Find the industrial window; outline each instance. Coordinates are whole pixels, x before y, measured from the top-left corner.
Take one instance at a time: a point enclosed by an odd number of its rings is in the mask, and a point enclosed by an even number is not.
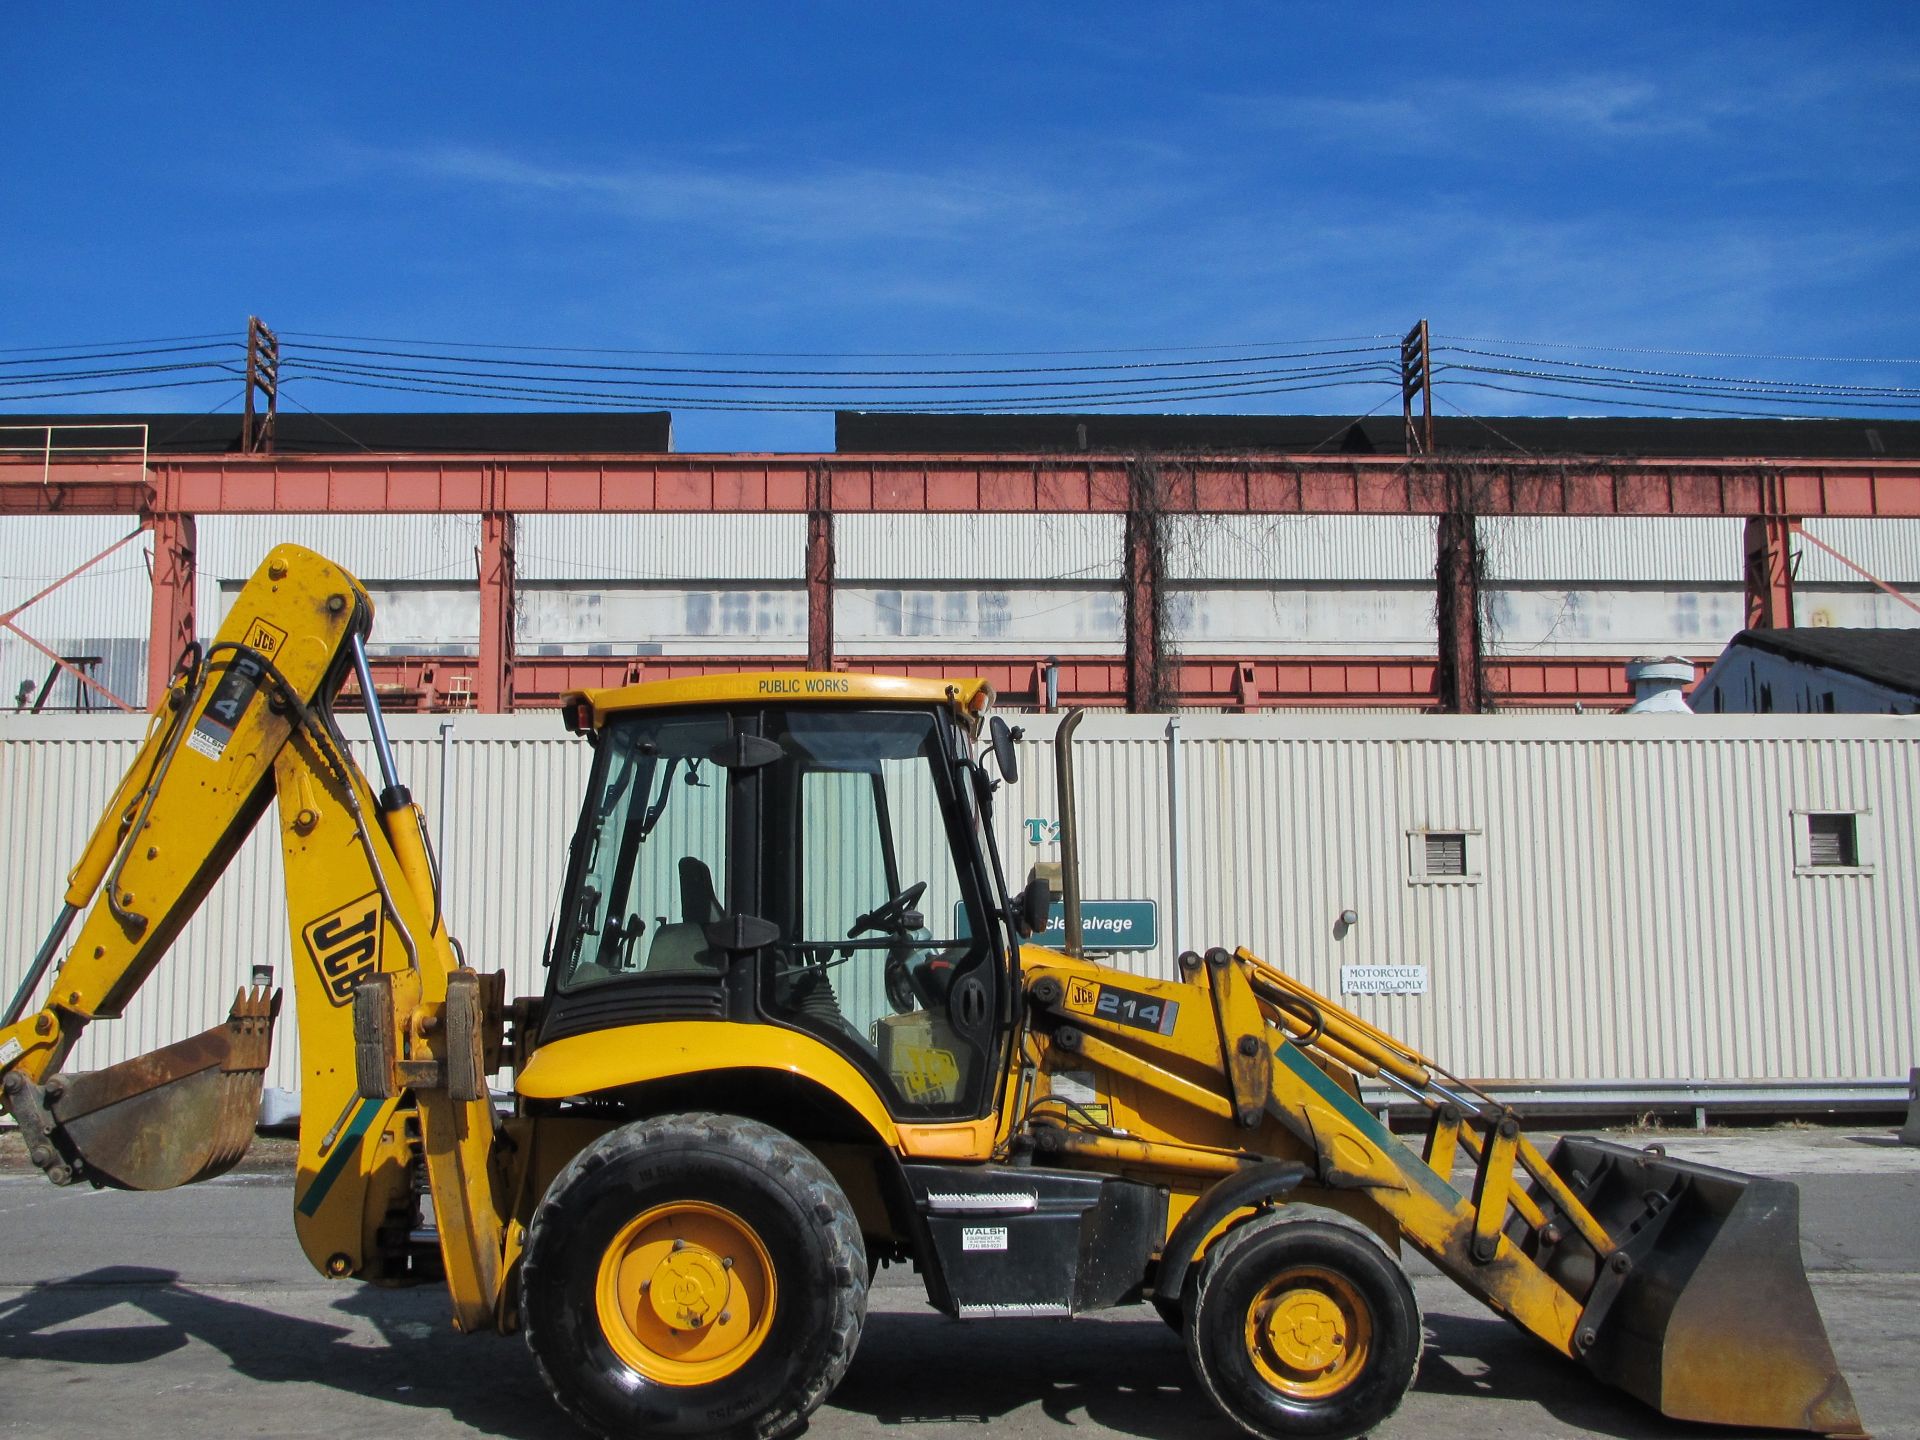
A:
[[[1868,849],[1869,834],[1867,826],[1870,817],[1865,811],[1797,811],[1795,815],[1795,869],[1799,874],[1866,874],[1872,871]]]
[[[1857,832],[1856,817],[1850,813],[1808,815],[1809,863],[1816,868],[1856,867],[1858,863]]]
[[[1481,836],[1477,830],[1453,829],[1419,829],[1408,832],[1408,878],[1410,883],[1473,883],[1482,878],[1480,850]]]
[[[1430,833],[1425,836],[1425,861],[1427,874],[1431,877],[1463,877],[1466,873],[1466,836],[1461,833]]]

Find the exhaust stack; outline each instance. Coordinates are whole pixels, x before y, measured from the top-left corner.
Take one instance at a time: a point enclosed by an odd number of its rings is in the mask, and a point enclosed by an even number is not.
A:
[[[1074,733],[1087,714],[1084,707],[1075,707],[1063,717],[1055,736],[1055,756],[1057,799],[1060,810],[1061,879],[1064,915],[1064,951],[1077,959],[1083,956],[1077,811],[1073,778],[1072,742]]]

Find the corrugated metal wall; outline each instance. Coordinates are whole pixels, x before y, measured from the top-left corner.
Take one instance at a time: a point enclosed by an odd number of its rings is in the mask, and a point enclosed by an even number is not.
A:
[[[1112,583],[1120,578],[1123,520],[1119,515],[1054,513],[1030,515],[970,514],[848,514],[835,517],[836,577],[846,582],[904,580],[926,583],[975,580],[1044,580]]]
[[[583,515],[521,515],[515,523],[518,574],[525,580],[616,581],[798,581],[804,577],[805,516],[789,514]]]
[[[1920,520],[1820,519],[1803,528],[1834,549],[1888,583],[1907,584],[1920,581]],[[1810,584],[1853,583],[1860,577],[1816,546],[1803,544],[1797,580]]]
[[[146,636],[151,613],[150,539],[140,535],[24,611],[15,622],[35,639],[65,655],[86,654],[102,658],[94,677],[130,704],[144,706]],[[18,517],[0,518],[0,612],[9,611],[140,527],[138,518],[130,515]],[[23,682],[30,684],[29,704],[41,687],[52,663],[43,653],[10,632],[0,630],[0,706],[13,707]],[[48,696],[48,705],[71,709],[80,697],[77,682],[62,676]],[[108,705],[96,697],[90,704]]]
[[[199,574],[203,584],[246,580],[275,543],[295,543],[320,552],[360,577],[392,582],[409,581],[475,582],[480,529],[477,515],[398,514],[369,517],[355,514],[210,515],[196,520]]]
[[[1429,966],[1426,996],[1354,998],[1357,1010],[1468,1075],[1525,1079],[1887,1079],[1920,1060],[1920,876],[1913,797],[1920,792],[1920,722],[1867,718],[1188,716],[1181,721],[1181,854],[1177,877],[1171,854],[1167,723],[1163,718],[1091,716],[1079,747],[1087,897],[1159,900],[1162,946],[1118,962],[1137,971],[1170,975],[1175,947],[1245,944],[1333,994],[1341,964]],[[395,720],[398,760],[443,838],[449,912],[477,967],[508,969],[515,994],[541,987],[540,958],[589,755],[547,716],[461,718],[450,734],[447,795],[440,792],[440,735],[431,716]],[[134,744],[127,721],[0,720],[0,989],[10,993],[58,905],[63,874]],[[123,1024],[98,1026],[78,1064],[118,1060],[215,1022],[255,961],[290,963],[276,856],[256,841],[239,859]],[[1026,717],[1025,773],[1001,811],[998,831],[1013,885],[1054,847],[1029,844],[1027,819],[1056,819],[1047,717]],[[1859,811],[1871,872],[1805,875],[1795,869],[1796,810]],[[1479,879],[1446,884],[1409,879],[1407,833],[1426,827],[1468,832]],[[293,1088],[292,1026],[285,1026],[271,1083]],[[1360,916],[1343,940],[1333,934],[1342,909]]]
[[[476,968],[508,970],[514,994],[537,990],[545,980],[540,961],[591,756],[585,745],[567,741],[551,715],[532,717],[458,717],[445,748],[447,785],[442,791],[440,722],[431,717],[392,717],[396,762],[429,817],[441,855],[449,915]],[[59,907],[65,874],[138,743],[139,724],[130,720],[0,717],[0,882],[0,986],[10,996]],[[291,956],[277,844],[265,825],[247,843],[122,1021],[97,1024],[84,1038],[73,1067],[87,1068],[131,1057],[218,1022],[255,963],[271,963],[284,981]],[[285,1022],[278,1031],[269,1085],[298,1089],[297,1030]],[[351,739],[366,734],[362,717],[344,715],[341,728]],[[357,763],[372,769],[371,743],[355,740]]]
[[[1352,1007],[1466,1075],[1521,1079],[1887,1078],[1920,1061],[1920,981],[1911,957],[1920,938],[1920,885],[1909,862],[1917,839],[1911,798],[1920,791],[1920,724],[1629,717],[1443,719],[1189,716],[1182,720],[1182,856],[1177,923],[1168,914],[1176,885],[1167,849],[1166,722],[1096,716],[1082,729],[1083,850],[1090,898],[1159,897],[1168,943],[1125,964],[1165,974],[1175,946],[1246,945],[1333,995],[1342,965],[1427,965],[1431,981],[1424,997],[1353,997]],[[1796,874],[1793,829],[1805,809],[1861,810],[1879,860],[1872,874]],[[1408,833],[1424,828],[1469,831],[1482,878],[1462,884],[1410,880]],[[1018,793],[1026,814],[1056,817],[1046,746],[1035,745]],[[1052,857],[1009,832],[1010,854]],[[1347,908],[1360,922],[1340,940],[1333,927]]]
[[[525,515],[518,520],[516,641],[532,653],[650,654],[791,653],[805,644],[804,517],[793,515]],[[1113,655],[1122,647],[1119,589],[1123,523],[1118,515],[847,514],[836,518],[836,641],[848,655],[1004,650]],[[1170,516],[1165,519],[1173,642],[1197,653],[1428,654],[1432,643],[1433,523],[1430,516]],[[1490,644],[1497,653],[1600,654],[1716,652],[1742,624],[1742,521],[1659,517],[1491,519],[1481,521],[1491,585]],[[470,654],[478,649],[475,516],[308,516],[202,516],[198,607],[206,630],[218,626],[230,595],[274,541],[293,538],[339,560],[376,590],[380,613],[374,650]],[[140,700],[150,602],[144,539],[36,606],[22,620],[57,649],[103,654],[112,688]],[[0,610],[132,529],[132,517],[9,517],[0,521]],[[1920,625],[1920,615],[1873,588],[1816,547],[1801,544],[1798,613],[1803,625]],[[1920,581],[1920,521],[1824,520],[1810,530],[1893,584]],[[0,634],[0,705],[47,671],[40,655]],[[63,680],[53,702],[71,704],[73,685]]]
[[[1478,522],[1489,575],[1499,581],[1547,583],[1671,583],[1741,585],[1743,580],[1743,521],[1736,519],[1646,517],[1484,517]],[[1424,573],[1432,573],[1431,551]]]
[[[1168,575],[1176,581],[1419,581],[1433,575],[1435,520],[1430,516],[1334,516],[1330,515],[1204,516],[1173,515],[1165,519]]]

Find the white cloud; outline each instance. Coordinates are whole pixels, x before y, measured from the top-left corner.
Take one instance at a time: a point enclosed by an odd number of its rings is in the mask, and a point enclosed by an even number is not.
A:
[[[1843,96],[1877,89],[1911,90],[1917,67],[1897,64],[1840,68],[1804,62],[1782,65],[1776,56],[1719,56],[1712,65],[1675,65],[1653,78],[1610,71],[1565,71],[1533,77],[1430,78],[1375,94],[1219,95],[1213,102],[1241,122],[1324,138],[1336,135],[1340,146],[1361,151],[1412,153],[1489,147],[1515,149],[1531,137],[1597,145],[1671,139],[1720,139],[1736,143],[1751,140],[1750,124],[1781,121]]]
[[[735,155],[708,165],[648,162],[602,165],[554,164],[507,151],[452,145],[429,145],[409,149],[361,152],[365,164],[431,183],[470,188],[505,197],[549,203],[559,201],[638,222],[729,229],[752,238],[798,244],[889,237],[903,240],[953,238],[990,224],[998,231],[1039,229],[1068,217],[1057,191],[1011,175],[955,166],[916,171],[827,162],[776,170]]]

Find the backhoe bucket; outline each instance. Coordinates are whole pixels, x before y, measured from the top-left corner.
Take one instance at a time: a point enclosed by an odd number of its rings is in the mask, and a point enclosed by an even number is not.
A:
[[[188,1039],[106,1069],[50,1078],[42,1092],[53,1144],[72,1167],[71,1179],[127,1190],[161,1190],[208,1179],[227,1171],[245,1155],[256,1126],[280,994],[263,989],[241,989],[225,1022]]]
[[[1620,1247],[1604,1265],[1577,1235],[1561,1239],[1537,1256],[1550,1272],[1586,1300],[1574,1352],[1590,1371],[1676,1419],[1808,1431],[1834,1436],[1865,1435],[1849,1388],[1837,1364],[1801,1261],[1798,1187],[1586,1137],[1570,1137],[1558,1143],[1548,1160]]]

